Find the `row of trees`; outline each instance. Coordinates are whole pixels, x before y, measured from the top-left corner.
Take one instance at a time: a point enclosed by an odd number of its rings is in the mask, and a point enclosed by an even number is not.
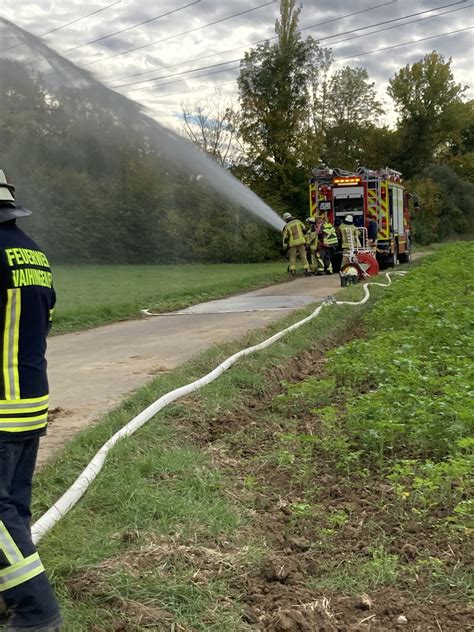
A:
[[[165,133],[153,135],[137,108],[124,100],[111,103],[106,89],[100,86],[91,91],[70,87],[71,81],[52,89],[41,76],[32,74],[22,63],[0,59],[0,165],[17,187],[18,201],[33,210],[32,216],[25,221],[25,227],[45,249],[54,262],[144,263],[264,261],[275,256],[275,233],[243,210],[215,193],[209,182],[170,159],[170,151],[163,149]]]
[[[196,106],[183,106],[188,126],[200,130],[201,139],[191,138],[207,151],[201,140],[218,127],[220,140],[234,146],[235,152],[211,152],[274,207],[280,210],[292,208],[304,215],[306,207],[307,178],[312,168],[321,163],[352,170],[361,165],[375,168],[388,165],[401,171],[419,197],[422,211],[415,221],[419,241],[427,241],[467,233],[473,220],[474,147],[474,104],[465,100],[463,87],[454,80],[450,62],[434,50],[416,63],[400,69],[389,81],[388,94],[393,101],[398,117],[395,130],[380,123],[384,111],[366,69],[345,67],[335,70],[331,51],[322,48],[311,36],[303,40],[298,29],[300,9],[295,8],[295,0],[280,0],[280,17],[275,26],[277,37],[275,43],[265,42],[246,53],[242,61],[239,79],[239,107],[234,110],[228,105],[218,113],[214,103],[198,103],[200,117],[195,115]]]
[[[450,63],[435,52],[396,73],[390,80],[389,93],[399,114],[396,130],[380,124],[383,109],[366,69],[347,67],[335,70],[331,53],[311,38],[303,40],[298,29],[299,12],[293,0],[281,0],[276,43],[266,42],[248,51],[241,63],[238,109],[219,99],[211,106],[203,102],[184,108],[184,125],[191,140],[249,186],[277,211],[294,210],[303,217],[307,214],[307,181],[310,170],[322,162],[343,168],[391,166],[401,170],[418,196],[423,210],[415,219],[418,240],[429,241],[470,232],[473,217],[474,141],[474,117],[471,104],[465,101],[462,88],[453,78]],[[18,62],[0,58],[0,165],[18,186],[19,199],[34,211],[27,226],[55,261],[121,263],[260,261],[276,257],[279,235],[215,193],[210,182],[173,161],[165,133],[154,135],[136,106],[97,83],[71,64],[64,66],[63,80],[54,82]]]

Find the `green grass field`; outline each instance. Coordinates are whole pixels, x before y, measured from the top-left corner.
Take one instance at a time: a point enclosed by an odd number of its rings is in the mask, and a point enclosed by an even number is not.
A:
[[[244,290],[252,289],[286,279],[286,267],[284,262],[257,264],[220,264],[141,266],[54,266],[53,270],[56,290],[58,295],[54,333],[61,333],[88,328],[117,321],[136,318],[141,308],[151,308],[156,311],[165,312],[183,308],[193,304],[226,296]]]
[[[140,631],[145,629],[208,632],[245,632],[251,629],[288,629],[289,617],[299,617],[309,629],[334,629],[330,610],[347,629],[368,617],[378,616],[377,630],[398,629],[397,615],[407,613],[409,629],[465,631],[468,623],[467,605],[471,580],[467,563],[470,498],[469,380],[463,360],[469,346],[468,327],[471,310],[467,292],[469,268],[463,247],[451,246],[411,267],[410,274],[389,289],[375,288],[367,305],[328,307],[318,318],[263,352],[242,360],[214,383],[182,401],[174,403],[132,437],[118,445],[86,496],[40,545],[40,552],[62,603],[66,632]],[[238,342],[216,346],[177,370],[156,378],[98,424],[80,434],[37,477],[34,512],[37,517],[57,499],[108,436],[163,393],[206,374],[221,359],[310,313],[308,308]],[[289,589],[277,579],[284,568],[293,569]],[[343,290],[345,300],[362,296],[360,286]],[[361,606],[356,596],[366,591],[374,606]]]

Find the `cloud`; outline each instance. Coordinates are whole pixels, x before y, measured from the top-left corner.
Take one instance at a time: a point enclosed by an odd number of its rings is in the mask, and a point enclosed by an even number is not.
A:
[[[59,51],[78,46],[82,47],[65,55],[75,63],[84,65],[106,84],[112,86],[132,81],[120,78],[155,70],[149,74],[137,76],[136,80],[144,79],[186,71],[243,57],[246,47],[259,40],[272,37],[280,8],[277,2],[231,19],[224,18],[263,5],[266,0],[205,0],[172,14],[87,46],[80,45],[188,4],[194,0],[163,0],[159,3],[145,3],[138,0],[122,0],[119,4],[76,22],[44,38],[45,43]],[[456,80],[463,84],[473,84],[472,65],[473,49],[472,30],[433,39],[426,38],[474,25],[474,10],[472,4],[458,0],[354,0],[300,0],[302,7],[299,22],[303,37],[311,36],[320,40],[322,45],[332,47],[335,58],[343,58],[337,66],[365,67],[376,84],[380,97],[388,101],[386,90],[388,80],[400,67],[418,60],[433,49],[452,59],[452,67]],[[208,76],[202,71],[120,89],[122,93],[149,106],[155,117],[162,123],[176,126],[176,115],[183,100],[207,98],[219,85],[225,94],[235,95],[238,70],[229,70],[224,66],[208,69]],[[114,0],[37,0],[33,2],[2,0],[1,14],[37,36],[109,5]],[[424,11],[421,15],[385,24],[377,24]],[[384,51],[370,52],[406,42],[405,46]],[[428,13],[428,9],[453,5]],[[472,86],[466,95],[474,97]],[[393,120],[393,111],[389,109],[389,120]],[[219,20],[224,20],[211,26],[205,25]],[[191,34],[179,34],[196,28]]]

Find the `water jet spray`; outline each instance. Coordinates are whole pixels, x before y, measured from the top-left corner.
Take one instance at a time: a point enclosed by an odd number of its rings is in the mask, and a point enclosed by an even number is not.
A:
[[[53,50],[40,39],[17,26],[4,18],[0,18],[0,39],[4,51],[0,53],[0,59],[12,59],[29,66],[35,61],[34,67],[41,76],[41,81],[52,94],[59,90],[80,89],[83,99],[88,99],[91,105],[107,110],[121,125],[130,126],[144,135],[159,151],[167,160],[178,168],[197,173],[196,181],[204,178],[213,189],[225,198],[242,207],[276,230],[282,230],[284,223],[277,213],[245,185],[209,157],[203,154],[190,142],[157,122],[146,112],[142,106],[105,86],[90,73],[82,69]]]

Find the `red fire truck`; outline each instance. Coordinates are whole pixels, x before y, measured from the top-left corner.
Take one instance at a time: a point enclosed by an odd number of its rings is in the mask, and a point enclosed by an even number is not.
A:
[[[324,166],[313,170],[309,188],[310,212],[311,216],[317,216],[326,213],[330,222],[337,227],[348,213],[353,216],[355,225],[360,228],[367,228],[371,217],[375,219],[378,227],[377,244],[377,258],[381,268],[411,261],[410,206],[414,197],[403,187],[401,173],[389,168],[374,171],[362,167],[353,172],[335,168],[331,169]]]

